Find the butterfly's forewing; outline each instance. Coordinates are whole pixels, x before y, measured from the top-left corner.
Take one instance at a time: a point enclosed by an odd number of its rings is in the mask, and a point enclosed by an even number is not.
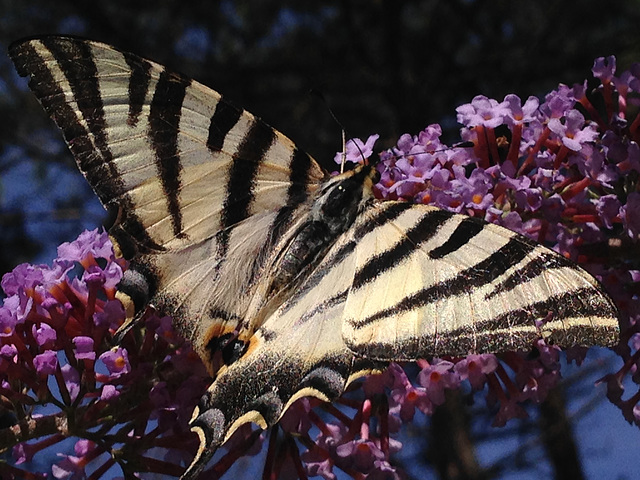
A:
[[[356,247],[356,266],[353,284],[346,301],[342,331],[346,343],[356,354],[375,359],[412,359],[431,356],[462,356],[472,353],[528,350],[538,337],[563,347],[600,345],[612,347],[618,340],[617,309],[592,277],[563,257],[509,230],[472,218],[421,205],[405,207],[388,203],[377,208],[403,209],[401,213],[378,227],[371,235],[363,237]]]
[[[62,130],[79,166],[105,206],[121,208],[121,227],[144,247],[156,250],[178,248],[199,242],[257,213],[276,210],[286,205],[303,201],[325,175],[310,157],[297,149],[291,141],[250,114],[229,104],[217,92],[157,64],[101,43],[66,37],[44,37],[15,43],[10,48],[10,54],[20,74],[32,77],[30,85],[47,111]]]

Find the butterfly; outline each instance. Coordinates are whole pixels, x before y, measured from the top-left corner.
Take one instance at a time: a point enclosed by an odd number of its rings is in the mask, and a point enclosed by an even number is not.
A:
[[[274,425],[295,400],[309,395],[328,402],[340,396],[350,383],[390,362],[425,357],[526,350],[539,338],[561,346],[615,345],[619,336],[616,307],[592,277],[565,258],[505,228],[425,205],[374,200],[373,187],[378,173],[369,163],[332,177],[317,162],[280,133],[246,111],[235,107],[216,92],[160,65],[102,43],[61,36],[48,36],[14,42],[9,51],[20,75],[30,77],[30,87],[62,131],[78,165],[105,208],[116,211],[118,219],[109,232],[119,253],[131,262],[118,288],[131,320],[149,305],[172,317],[178,329],[189,339],[214,379],[195,411],[191,425],[200,438],[201,448],[183,478],[194,478],[214,453],[239,427],[251,421],[264,428]]]

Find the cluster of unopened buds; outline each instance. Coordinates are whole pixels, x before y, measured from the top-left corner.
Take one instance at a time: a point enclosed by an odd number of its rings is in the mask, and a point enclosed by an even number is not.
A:
[[[0,446],[5,456],[0,461],[1,478],[45,478],[45,473],[34,473],[36,461],[47,462],[47,474],[59,479],[129,476],[137,472],[155,472],[178,476],[195,453],[197,440],[187,427],[192,410],[209,381],[197,356],[172,328],[171,319],[147,311],[142,326],[113,346],[112,336],[125,317],[115,293],[127,263],[115,257],[105,232],[84,232],[76,241],[60,246],[52,267],[21,265],[3,277],[2,286],[7,296],[0,308]],[[616,77],[614,57],[596,60],[592,73],[601,82],[592,95],[585,83],[571,87],[562,85],[543,100],[507,95],[502,102],[480,96],[457,109],[462,126],[461,143],[450,147],[440,142],[441,128],[433,124],[417,135],[402,135],[395,147],[381,153],[377,167],[382,178],[375,188],[379,198],[426,203],[497,223],[555,249],[597,276],[620,308],[622,333],[617,352],[624,361],[620,370],[605,377],[609,399],[619,406],[628,420],[640,424],[638,361],[640,357],[639,259],[636,252],[640,229],[640,152],[637,141],[640,134],[640,65]],[[410,366],[393,364],[381,374],[368,377],[331,406],[310,398],[297,401],[269,433],[247,425],[239,429],[212,463],[211,472],[221,476],[237,458],[267,449],[264,471],[287,478],[319,475],[328,480],[334,479],[336,468],[356,478],[381,479],[400,475],[388,458],[402,447],[395,434],[419,412],[429,415],[445,401],[447,390],[485,396],[497,427],[525,415],[524,402],[541,402],[560,377],[559,348],[538,341],[530,352],[427,359]],[[372,155],[376,135],[363,142],[356,139],[347,143],[346,159],[357,162]],[[574,348],[567,356],[581,363],[586,350]],[[624,399],[625,385],[638,391]],[[596,95],[601,101],[600,111],[590,102]],[[67,453],[55,455],[64,443]]]

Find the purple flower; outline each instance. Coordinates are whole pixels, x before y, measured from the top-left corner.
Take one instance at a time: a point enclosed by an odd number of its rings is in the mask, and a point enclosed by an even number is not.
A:
[[[40,449],[39,444],[32,444],[25,442],[23,442],[16,445],[12,450],[12,455],[15,460],[16,465],[31,461],[33,457]]]
[[[18,354],[18,351],[15,345],[11,344],[5,344],[0,347],[0,358],[12,361],[15,359]]]
[[[366,476],[367,480],[399,480],[405,477],[401,477],[397,471],[397,469],[390,464],[385,460],[375,460],[374,463],[374,467],[371,472]]]
[[[494,128],[504,123],[504,118],[510,115],[509,103],[505,101],[498,103],[495,99],[490,99],[482,95],[473,98],[472,103],[462,105],[456,109],[458,122],[467,127],[486,126],[484,127]]]
[[[122,303],[118,300],[109,300],[104,304],[103,311],[94,313],[93,318],[95,326],[102,326],[114,330],[116,330],[125,318],[125,312]]]
[[[426,414],[431,414],[433,411],[433,405],[427,395],[426,389],[413,386],[407,377],[405,372],[399,365],[392,363],[383,374],[391,379],[390,406],[390,412],[398,415],[402,421],[406,423],[412,419],[416,408]]]
[[[40,347],[51,347],[55,342],[57,338],[57,334],[55,330],[49,325],[45,323],[41,323],[39,326],[33,325],[32,328],[32,334],[35,339]]]
[[[454,389],[458,387],[460,383],[460,378],[458,374],[452,371],[453,363],[448,361],[440,360],[435,363],[428,365],[422,369],[418,376],[418,381],[426,390],[430,401],[436,405],[441,405],[445,401],[444,393],[445,389]]]
[[[91,231],[83,231],[75,241],[64,243],[58,247],[58,258],[70,262],[77,262],[81,263],[91,256],[95,258],[101,258],[109,260],[113,258],[113,248],[107,232],[103,231],[99,233],[99,229],[95,229]]]
[[[99,288],[105,284],[105,273],[101,267],[96,264],[94,265],[90,265],[85,268],[83,275],[82,280],[85,284],[89,286],[94,285]]]
[[[44,265],[36,266],[25,263],[16,266],[12,271],[3,275],[1,283],[3,289],[7,295],[17,295],[25,290],[32,289],[36,286],[43,284],[43,269],[48,268]]]
[[[79,439],[75,444],[74,449],[75,453],[79,456],[84,456],[91,452],[92,450],[96,448],[96,444],[92,441],[85,439]]]
[[[565,85],[561,84],[557,90],[553,91],[546,95],[544,103],[540,106],[540,110],[545,117],[549,119],[555,118],[558,119],[564,116],[567,111],[573,108],[576,102],[571,89]]]
[[[444,146],[440,141],[440,137],[442,134],[442,129],[440,125],[436,124],[431,124],[418,134],[417,139],[417,143],[421,145],[425,151],[429,152],[433,152],[438,150],[442,150]]]
[[[46,265],[41,265],[21,264],[15,267],[11,272],[7,273],[3,276],[1,284],[3,289],[7,295],[24,295],[25,292],[33,290],[40,286],[48,287],[58,283],[64,279],[73,266],[63,261],[55,261],[53,267],[49,267]]]
[[[600,78],[603,82],[607,81],[611,81],[615,73],[616,69],[616,60],[615,56],[610,56],[605,59],[604,57],[600,57],[594,60],[594,64],[592,68],[592,72],[595,78]]]
[[[585,125],[585,121],[584,117],[578,110],[572,109],[567,112],[564,117],[564,123],[558,118],[551,118],[548,123],[549,129],[561,138],[563,144],[569,149],[578,152],[582,147],[582,143],[594,141],[598,135],[596,128],[590,124]]]
[[[468,380],[470,383],[473,389],[478,390],[482,388],[486,380],[486,375],[494,372],[499,363],[497,357],[493,354],[474,355],[469,355],[457,362],[454,366],[454,370],[459,376],[461,380]]]
[[[17,294],[4,299],[4,304],[0,306],[0,337],[7,337],[13,334],[16,326],[24,320],[24,316],[19,316],[18,313],[20,306],[20,299]]]
[[[94,350],[94,341],[91,337],[83,336],[78,336],[72,339],[75,347],[75,355],[76,359],[81,360],[95,360],[96,354]]]
[[[337,456],[342,460],[341,465],[350,468],[354,468],[359,471],[364,472],[368,472],[373,469],[375,461],[384,460],[385,456],[378,446],[370,440],[360,439],[347,442],[338,446],[336,449]]]
[[[80,391],[80,376],[77,370],[70,365],[66,364],[61,367],[62,376],[67,390],[72,401],[76,399]]]
[[[101,398],[101,400],[109,401],[119,397],[120,393],[114,385],[108,384],[104,384],[106,385],[103,385],[100,398]]]
[[[516,203],[522,210],[527,211],[534,212],[540,209],[543,203],[543,191],[539,188],[526,188],[515,191],[514,198]]]
[[[640,236],[640,214],[637,213],[640,212],[640,192],[633,192],[628,195],[626,204],[620,208],[620,216],[624,224],[626,232],[630,238],[637,240]]]
[[[108,370],[111,378],[117,378],[132,371],[129,363],[127,351],[120,347],[115,347],[110,350],[101,354],[99,358],[104,363]]]
[[[333,472],[334,461],[332,457],[328,455],[322,450],[316,446],[316,447],[303,453],[301,457],[304,462],[306,472],[309,477],[319,476],[327,480],[336,480],[336,476]]]
[[[416,139],[411,135],[407,133],[401,135],[397,142],[396,153],[401,157],[409,153],[416,143]]]
[[[506,123],[510,126],[532,122],[537,120],[537,115],[539,104],[539,99],[536,97],[530,96],[523,106],[519,97],[514,94],[507,94],[504,99],[508,106],[508,109],[505,118]]]
[[[57,463],[52,465],[51,470],[53,477],[60,480],[83,480],[87,478],[84,468],[84,463],[82,458],[70,455],[58,454],[58,456],[63,458]]]
[[[458,195],[465,207],[484,210],[490,207],[493,203],[493,196],[489,191],[492,186],[491,179],[482,168],[477,168],[472,171],[470,177],[467,179],[465,170],[463,166],[454,165],[452,167],[455,177],[450,183],[452,191]]]
[[[37,373],[43,376],[49,375],[53,375],[56,371],[58,365],[58,361],[57,357],[56,352],[51,350],[47,350],[42,353],[35,356],[33,362]]]
[[[596,208],[597,212],[605,227],[610,229],[613,228],[613,220],[617,217],[621,207],[620,201],[616,195],[610,194],[612,195],[604,195],[597,199],[595,199]]]
[[[372,155],[374,146],[380,135],[376,134],[368,137],[367,141],[363,142],[357,138],[351,139],[347,141],[345,146],[346,152],[344,152],[344,157],[346,161],[356,163],[361,163]],[[340,152],[335,155],[334,160],[337,164],[342,164],[343,158],[343,152]]]

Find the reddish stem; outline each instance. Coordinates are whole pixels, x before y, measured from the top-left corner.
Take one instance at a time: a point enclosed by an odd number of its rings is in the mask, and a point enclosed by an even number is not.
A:
[[[522,123],[516,123],[513,128],[511,142],[507,156],[505,161],[509,161],[515,167],[517,167],[517,163],[519,156],[519,152],[522,135],[523,125]]]
[[[537,154],[550,135],[551,131],[547,125],[538,139],[535,144],[531,149],[527,157],[517,173],[517,176],[520,176],[524,174],[534,162],[534,159]]]

